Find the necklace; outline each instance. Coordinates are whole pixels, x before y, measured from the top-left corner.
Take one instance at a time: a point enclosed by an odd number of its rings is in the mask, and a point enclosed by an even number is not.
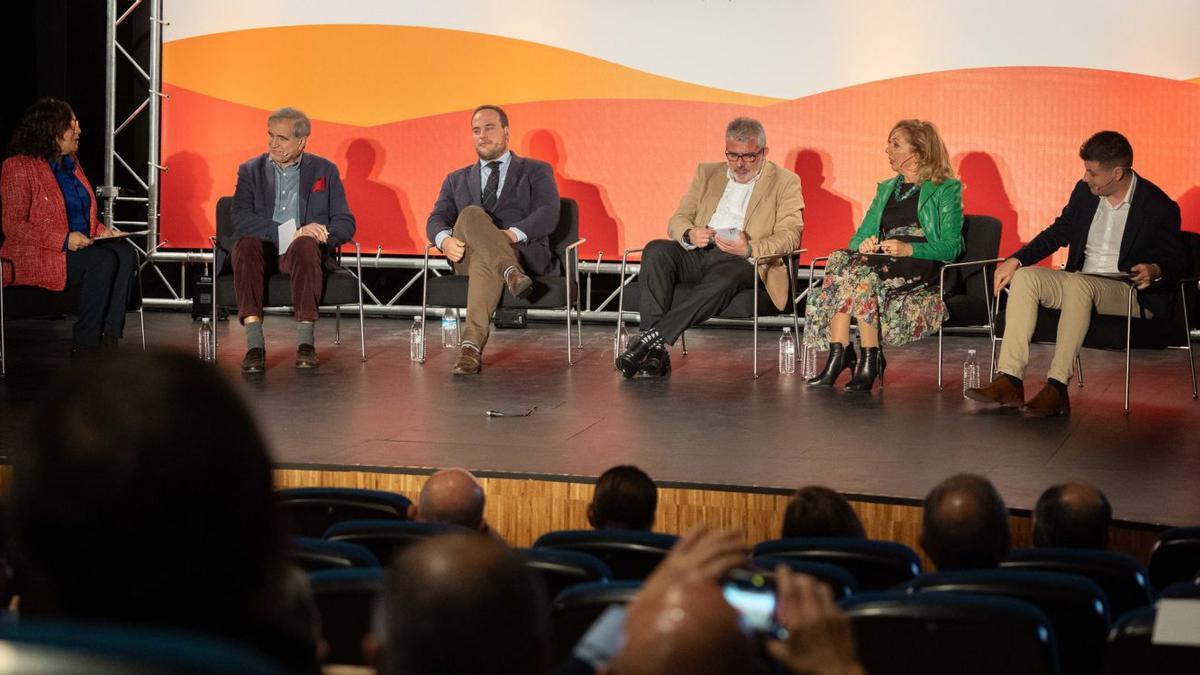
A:
[[[893,197],[896,202],[901,202],[912,196],[919,188],[919,184],[915,183],[911,184],[907,189],[902,192],[901,187],[904,181],[902,175],[897,175],[894,185]]]

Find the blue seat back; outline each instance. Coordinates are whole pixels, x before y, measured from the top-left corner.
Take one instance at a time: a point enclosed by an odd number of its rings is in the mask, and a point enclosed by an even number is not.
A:
[[[1013,550],[1007,559],[1001,563],[1001,568],[1075,574],[1092,580],[1104,591],[1109,603],[1111,617],[1115,619],[1129,611],[1143,607],[1152,602],[1152,594],[1146,569],[1136,560],[1125,554],[1109,551],[1065,548],[1034,548]]]
[[[411,500],[395,492],[352,488],[318,488],[290,488],[276,491],[276,498],[293,534],[300,536],[319,537],[334,524],[354,520],[406,520]]]
[[[472,530],[449,524],[411,521],[371,520],[359,520],[340,523],[331,526],[324,534],[324,538],[333,541],[357,544],[369,550],[384,566],[388,566],[396,555],[409,546],[430,537],[450,533],[468,533]]]
[[[860,591],[887,590],[910,581],[922,572],[920,560],[913,550],[897,542],[835,537],[814,537],[770,540],[756,545],[753,550],[754,557],[766,556],[791,558],[834,565],[843,568],[853,576]]]
[[[372,630],[372,620],[376,605],[383,592],[386,572],[379,568],[329,570],[312,573],[309,578],[315,602],[321,619],[322,635],[329,648],[327,663],[364,666],[371,665],[363,651],[363,638]]]
[[[1149,563],[1149,574],[1152,587],[1157,592],[1175,582],[1194,580],[1200,573],[1200,527],[1179,527],[1166,530],[1160,534],[1152,551]]]
[[[613,580],[613,574],[610,568],[597,557],[590,554],[562,549],[547,549],[526,548],[515,550],[524,560],[524,566],[542,579],[546,587],[548,599],[552,601],[562,591],[571,586],[583,583],[606,582]]]
[[[541,536],[534,544],[534,549],[563,549],[590,554],[598,558],[608,566],[616,579],[644,579],[650,574],[679,538],[674,535],[631,530],[610,529],[606,530],[572,530],[552,532]]]
[[[557,595],[553,602],[551,614],[551,663],[557,665],[570,656],[574,647],[601,614],[612,605],[628,605],[641,587],[641,581],[614,581],[578,584],[567,588]]]
[[[365,547],[355,544],[309,537],[292,537],[289,542],[288,556],[291,562],[307,572],[335,569],[363,568],[380,567],[380,561]]]

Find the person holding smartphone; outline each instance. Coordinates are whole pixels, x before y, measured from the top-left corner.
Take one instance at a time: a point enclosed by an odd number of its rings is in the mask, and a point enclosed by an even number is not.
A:
[[[13,134],[0,176],[0,201],[2,205],[3,244],[0,248],[0,284],[35,286],[59,292],[69,286],[80,286],[78,318],[73,330],[72,354],[116,347],[123,333],[128,296],[136,262],[136,250],[124,242],[114,241],[104,247],[92,244],[122,233],[102,225],[98,217],[96,198],[77,158],[81,132],[80,124],[69,104],[47,96],[30,106]]]
[[[1175,305],[1174,280],[1185,274],[1187,262],[1180,248],[1181,208],[1157,186],[1133,171],[1133,149],[1126,137],[1115,131],[1099,131],[1079,148],[1084,170],[1059,218],[995,269],[995,293],[1010,288],[1005,314],[1006,326],[995,379],[986,386],[968,390],[967,397],[977,401],[1017,407],[1034,416],[1069,415],[1068,386],[1074,363],[1088,330],[1092,314],[1126,315],[1130,283],[1137,287],[1134,311],[1144,317],[1169,316]],[[1044,388],[1025,403],[1023,381],[1039,306],[1060,310],[1054,353]],[[1036,265],[1065,245],[1069,248],[1065,268],[1053,269]]]
[[[833,386],[844,369],[853,372],[846,391],[870,391],[877,377],[882,377],[886,366],[881,345],[899,346],[939,330],[947,311],[936,288],[942,264],[955,260],[964,249],[961,229],[963,220],[962,185],[955,177],[946,148],[933,123],[909,118],[896,123],[889,133],[885,150],[893,177],[881,182],[863,221],[845,249],[830,253],[821,285],[810,291],[806,313],[805,344],[829,344],[829,357],[822,372],[807,382],[811,386]],[[850,318],[857,319],[861,354],[856,355],[850,343]]]

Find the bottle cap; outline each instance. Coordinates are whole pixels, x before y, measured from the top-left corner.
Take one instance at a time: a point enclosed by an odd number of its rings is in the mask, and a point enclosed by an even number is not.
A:
[[[976,350],[974,349],[968,349],[968,355],[974,355],[976,354]]]
[[[790,327],[785,327],[787,326],[783,327],[783,332],[786,333],[790,333]]]

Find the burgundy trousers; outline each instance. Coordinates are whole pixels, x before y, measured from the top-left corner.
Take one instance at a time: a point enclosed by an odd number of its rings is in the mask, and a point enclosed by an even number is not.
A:
[[[290,276],[291,301],[297,321],[316,321],[319,315],[318,309],[324,281],[322,245],[313,237],[302,237],[294,239],[284,255],[278,256],[276,244],[246,235],[237,241],[232,254],[235,291],[238,303],[239,319],[243,321],[250,316],[262,317],[266,282],[270,275],[281,272]]]

